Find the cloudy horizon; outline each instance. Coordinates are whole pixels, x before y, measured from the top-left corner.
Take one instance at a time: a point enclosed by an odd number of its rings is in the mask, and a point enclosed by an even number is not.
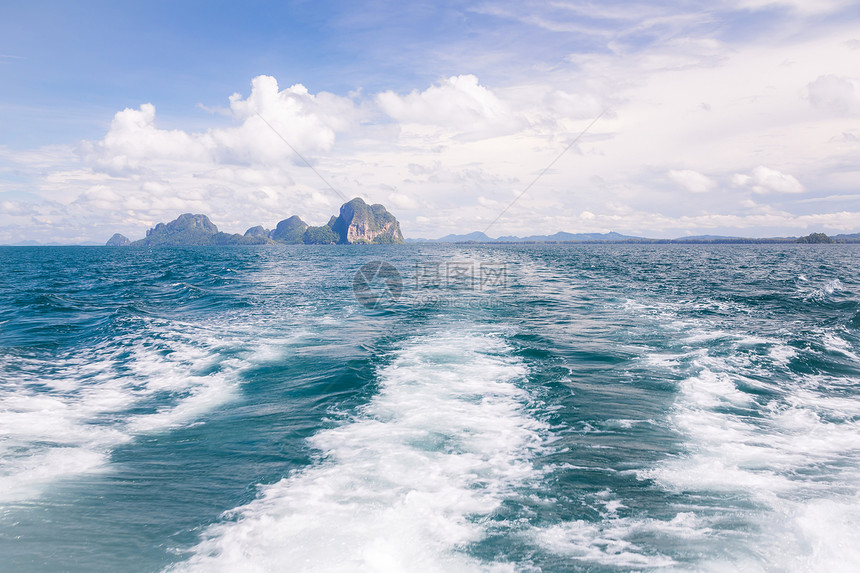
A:
[[[324,224],[346,197],[383,204],[396,215],[407,239],[486,230],[490,236],[612,231],[661,239],[705,234],[755,237],[860,232],[860,76],[855,63],[860,56],[859,7],[847,1],[725,0],[716,3],[454,2],[400,6],[383,2],[268,5],[239,13],[236,8],[200,17],[199,10],[158,5],[141,9],[89,4],[90,11],[56,7],[47,19],[44,5],[18,6],[0,27],[0,74],[7,88],[0,101],[0,244],[28,241],[70,243],[103,242],[115,232],[140,239],[148,228],[186,212],[206,214],[223,231],[234,233],[297,215],[311,224]],[[599,116],[599,120],[529,188],[530,184]],[[522,197],[493,224],[498,215],[521,193]]]

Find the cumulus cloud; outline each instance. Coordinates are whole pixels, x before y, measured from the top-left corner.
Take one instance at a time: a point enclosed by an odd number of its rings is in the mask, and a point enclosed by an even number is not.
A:
[[[414,209],[418,207],[418,202],[414,198],[402,193],[395,192],[390,193],[387,198],[391,205],[398,208],[409,209]]]
[[[674,182],[691,193],[707,193],[716,187],[716,182],[703,174],[693,170],[670,170],[667,175]]]
[[[378,94],[376,99],[382,111],[400,123],[425,125],[453,130],[457,132],[478,132],[485,135],[500,134],[518,130],[527,125],[525,119],[517,114],[509,105],[488,88],[479,84],[478,78],[473,75],[462,75],[450,77],[422,91],[415,90],[404,96],[388,91]]]
[[[358,121],[359,112],[352,100],[327,93],[312,94],[300,83],[280,91],[276,79],[269,76],[258,76],[252,80],[250,95],[243,99],[239,93],[229,97],[232,116],[239,122],[238,126],[191,133],[180,130],[164,130],[156,126],[156,107],[150,103],[143,104],[137,109],[128,108],[116,113],[105,137],[99,143],[84,142],[82,151],[86,159],[101,168],[116,173],[130,172],[148,168],[163,171],[165,163],[263,165],[277,163],[294,156],[291,146],[302,153],[317,153],[330,150],[334,144],[337,132],[347,130]]]
[[[103,140],[95,144],[85,143],[85,152],[94,163],[115,172],[138,169],[145,163],[162,159],[190,161],[198,161],[206,157],[207,149],[201,144],[200,139],[179,130],[160,130],[155,125],[155,106],[150,103],[140,105],[138,110],[127,108],[115,114],[108,131]]]
[[[745,187],[751,189],[754,193],[761,194],[775,193],[792,194],[803,193],[805,190],[802,184],[795,177],[764,166],[758,166],[749,174],[735,174],[732,179],[733,184],[739,187]]]
[[[245,100],[238,92],[230,97],[230,108],[236,118],[243,121],[238,128],[211,131],[207,134],[223,159],[257,164],[261,160],[277,161],[290,151],[282,138],[291,146],[304,153],[328,151],[334,144],[337,132],[345,131],[354,126],[359,119],[359,111],[351,99],[324,92],[314,95],[310,93],[304,85],[297,84],[280,91],[276,79],[270,76],[258,76],[252,80],[251,94]]]
[[[860,110],[860,90],[857,86],[858,82],[847,78],[833,75],[824,75],[807,85],[809,101],[815,107],[839,114],[850,114]]]
[[[259,76],[253,79],[249,96],[231,95],[228,114],[235,121],[232,126],[193,131],[160,128],[155,106],[149,102],[136,109],[128,108],[117,112],[102,140],[82,142],[77,149],[77,160],[67,159],[39,179],[37,190],[41,196],[84,212],[100,213],[100,217],[128,233],[141,235],[145,227],[187,211],[206,212],[226,230],[243,232],[247,222],[274,224],[281,214],[299,214],[317,223],[328,219],[333,199],[320,199],[320,187],[325,187],[294,153],[293,148],[315,162],[329,156],[339,135],[348,134],[360,121],[363,111],[350,99],[323,92],[312,94],[299,83],[282,90],[273,77]],[[39,168],[37,161],[18,154],[17,162]]]
[[[51,155],[41,150],[15,156],[15,168],[31,172],[34,192],[68,209],[52,212],[53,222],[75,229],[81,213],[97,213],[102,223],[91,228],[141,237],[147,226],[186,211],[205,212],[225,231],[237,232],[296,213],[315,225],[324,223],[340,201],[261,119],[265,118],[343,194],[385,203],[395,210],[406,235],[431,237],[483,228],[539,173],[541,178],[493,228],[500,234],[531,234],[537,228],[553,231],[609,230],[663,236],[709,229],[732,235],[730,228],[780,228],[779,234],[792,234],[798,224],[826,223],[826,212],[803,218],[811,207],[791,196],[805,191],[800,180],[831,196],[856,191],[856,116],[844,116],[857,92],[852,66],[854,27],[825,35],[808,34],[776,44],[755,39],[742,46],[729,40],[681,33],[648,45],[622,42],[577,55],[555,54],[552,66],[531,68],[528,77],[512,73],[483,84],[475,75],[456,75],[429,85],[411,85],[377,94],[354,92],[347,97],[308,91],[301,83],[282,89],[273,77],[255,77],[248,95],[232,95],[222,117],[208,130],[163,129],[153,104],[119,111],[103,139],[81,145],[77,157]],[[543,172],[573,138],[603,109],[610,109],[576,147]],[[846,229],[858,219],[833,201],[834,220]],[[746,191],[727,194],[715,192],[724,179]],[[22,219],[33,214],[29,206],[8,205]],[[773,213],[769,203],[799,213]]]

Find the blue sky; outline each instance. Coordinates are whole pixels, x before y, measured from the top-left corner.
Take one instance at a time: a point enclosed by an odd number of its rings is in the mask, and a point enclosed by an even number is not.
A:
[[[222,2],[90,2],[64,3],[37,1],[8,6],[0,29],[3,83],[3,145],[19,148],[102,136],[117,108],[157,101],[161,121],[187,127],[197,105],[222,106],[226,95],[244,89],[255,75],[268,74],[286,84],[301,83],[311,90],[345,94],[354,90],[414,89],[465,71],[504,80],[511,62],[525,73],[533,62],[563,58],[566,50],[587,47],[590,38],[563,34],[549,47],[546,31],[477,11],[469,2]]]
[[[341,202],[258,119],[262,114],[346,195],[384,203],[400,218],[406,236],[433,236],[481,229],[602,110],[607,115],[490,231],[491,235],[613,230],[662,238],[695,234],[763,235],[860,231],[860,121],[860,7],[844,0],[725,0],[710,2],[555,2],[147,2],[33,2],[5,5],[0,37],[0,243],[25,241],[100,242],[115,230],[137,238],[151,225],[187,211],[208,213],[223,230],[238,232],[258,223],[269,227],[295,212],[312,223],[323,223]]]

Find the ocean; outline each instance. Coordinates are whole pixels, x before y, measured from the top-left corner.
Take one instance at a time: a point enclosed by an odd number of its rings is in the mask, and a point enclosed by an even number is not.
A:
[[[0,572],[323,572],[860,571],[860,275],[856,245],[594,245],[498,245],[302,246],[143,249],[88,247],[0,248]]]

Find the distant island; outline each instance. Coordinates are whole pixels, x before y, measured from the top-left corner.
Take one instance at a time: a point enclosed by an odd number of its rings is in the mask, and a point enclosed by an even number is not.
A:
[[[281,221],[271,230],[258,226],[250,228],[243,234],[230,234],[219,231],[206,215],[187,213],[168,223],[160,223],[148,231],[143,239],[132,241],[121,234],[115,234],[107,241],[106,246],[172,246],[229,245],[296,244],[403,244],[404,240],[398,220],[381,204],[369,205],[359,198],[355,198],[340,207],[339,216],[333,216],[325,226],[310,226],[299,217],[295,215]]]
[[[607,242],[605,241],[616,242],[639,239],[637,237],[623,235],[615,232],[603,233],[577,233],[559,232],[552,235],[533,235],[525,237],[509,236],[504,236],[494,239],[479,231],[466,234],[450,234],[438,239],[407,239],[407,242],[477,243],[519,243],[542,242]]]
[[[831,237],[823,233],[813,233],[807,236],[793,237],[752,238],[708,235],[692,236],[670,239],[657,239],[625,235],[614,232],[602,233],[573,233],[561,232],[550,235],[532,235],[524,237],[504,236],[494,239],[481,232],[478,231],[461,235],[451,234],[438,239],[407,239],[406,243],[445,243],[468,244],[532,244],[536,243],[559,244],[590,244],[594,243],[613,244],[811,244],[844,243],[860,243],[860,233],[835,235]]]
[[[800,237],[751,238],[709,235],[690,236],[673,239],[655,239],[621,234],[616,232],[598,233],[580,233],[558,232],[552,235],[504,236],[495,239],[479,231],[466,234],[450,234],[438,239],[404,239],[397,219],[381,204],[369,205],[359,197],[341,205],[338,216],[332,216],[326,225],[310,226],[299,217],[294,215],[282,220],[271,230],[261,225],[249,228],[244,234],[222,233],[206,215],[187,213],[168,223],[160,223],[147,231],[143,239],[132,241],[118,232],[107,241],[106,246],[118,247],[137,246],[249,245],[290,244],[324,245],[337,244],[391,244],[416,243],[505,244],[557,243],[562,244],[594,243],[613,244],[791,244],[860,243],[860,233],[829,236],[823,233],[814,233]]]

